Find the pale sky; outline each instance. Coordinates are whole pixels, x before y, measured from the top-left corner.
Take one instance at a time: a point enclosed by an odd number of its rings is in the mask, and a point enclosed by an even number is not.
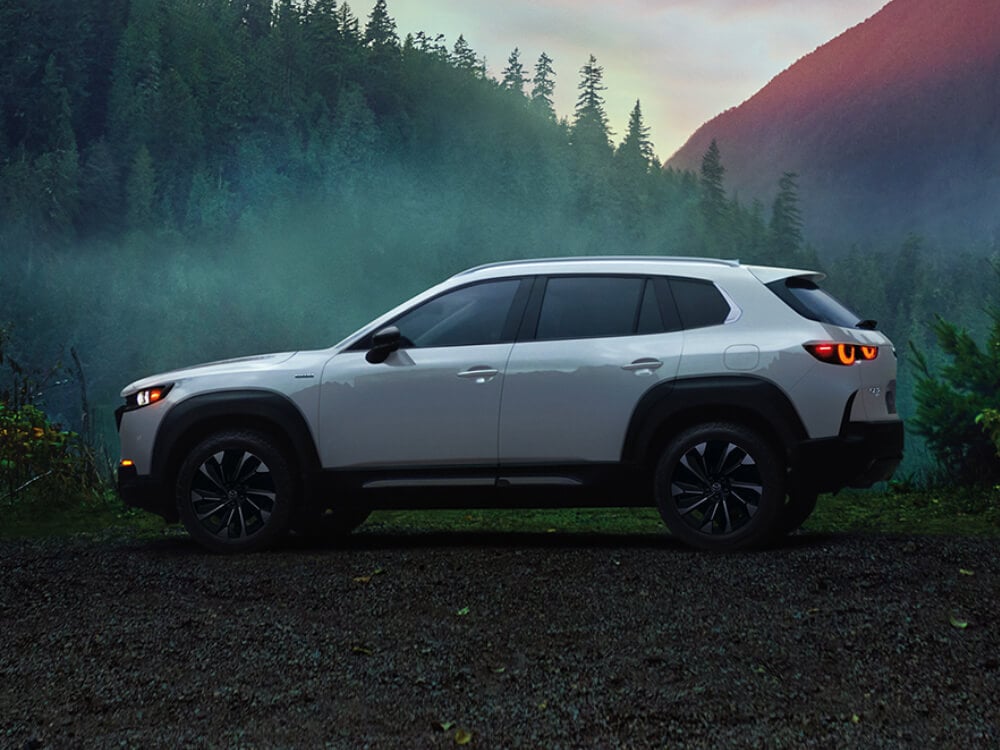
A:
[[[529,77],[542,50],[554,59],[556,113],[572,119],[582,67],[592,53],[604,70],[606,107],[616,144],[621,141],[634,100],[639,99],[655,150],[662,161],[670,157],[699,126],[719,113],[746,100],[796,60],[877,12],[888,0],[591,0],[387,0],[388,12],[395,18],[401,40],[410,32],[444,33],[449,50],[460,33],[480,57],[486,56],[489,75],[498,79],[512,49],[517,46]],[[355,0],[351,7],[364,22],[371,8],[366,0]]]

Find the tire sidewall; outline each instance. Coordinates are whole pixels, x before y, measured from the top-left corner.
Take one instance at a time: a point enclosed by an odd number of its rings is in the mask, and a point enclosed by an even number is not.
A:
[[[694,426],[684,430],[668,443],[656,467],[654,481],[656,503],[662,518],[673,535],[689,545],[705,550],[730,550],[763,546],[771,540],[784,501],[785,467],[779,451],[759,433],[742,425],[727,423],[709,423]],[[728,441],[746,451],[755,461],[763,487],[758,509],[750,520],[739,530],[727,535],[712,535],[699,532],[688,524],[677,509],[670,490],[674,470],[684,454],[694,446],[704,441]]]
[[[218,432],[201,441],[187,454],[178,471],[175,486],[175,495],[180,517],[190,535],[200,544],[213,552],[232,553],[258,551],[271,545],[286,531],[295,497],[295,483],[289,460],[267,435],[258,432],[241,430]],[[249,537],[234,541],[224,541],[204,528],[196,516],[191,498],[191,483],[200,466],[211,456],[221,451],[233,449],[247,451],[262,460],[268,467],[275,490],[275,506],[265,526]]]

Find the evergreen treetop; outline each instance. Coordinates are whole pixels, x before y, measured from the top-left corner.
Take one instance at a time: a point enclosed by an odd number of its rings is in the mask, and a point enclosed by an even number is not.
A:
[[[556,119],[553,96],[555,85],[554,81],[555,73],[552,66],[553,60],[543,50],[536,63],[532,80],[531,101],[533,107],[552,120]]]
[[[516,46],[508,58],[507,66],[503,69],[502,74],[501,86],[506,89],[523,96],[525,93],[525,87],[527,83],[527,78],[525,74],[523,65],[520,61],[520,54],[519,50]]]

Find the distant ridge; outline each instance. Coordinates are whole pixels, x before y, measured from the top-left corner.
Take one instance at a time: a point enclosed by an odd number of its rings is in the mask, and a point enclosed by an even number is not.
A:
[[[721,114],[699,128],[665,166],[696,171],[713,137],[717,140],[726,170],[726,188],[746,202],[759,197],[768,207],[781,172],[798,171],[808,239],[833,249],[860,240],[897,240],[912,230],[951,246],[970,243],[995,247],[1000,233],[1000,0],[892,0],[878,13],[797,61],[746,102]]]

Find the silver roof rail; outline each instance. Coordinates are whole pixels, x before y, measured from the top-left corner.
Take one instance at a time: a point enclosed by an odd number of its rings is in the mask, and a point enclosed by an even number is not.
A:
[[[662,261],[701,263],[713,265],[721,265],[729,267],[739,267],[741,262],[737,259],[719,259],[689,256],[676,256],[634,255],[632,256],[583,256],[518,259],[489,263],[476,266],[457,273],[455,276],[461,276],[485,269],[545,263],[577,262],[592,261],[624,261],[629,262]]]

